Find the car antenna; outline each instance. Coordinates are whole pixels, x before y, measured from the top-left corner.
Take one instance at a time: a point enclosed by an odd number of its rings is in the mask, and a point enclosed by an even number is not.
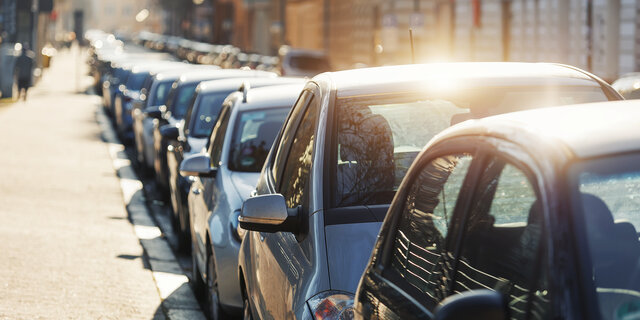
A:
[[[411,49],[411,54],[412,64],[415,64],[415,56],[414,45],[413,32],[412,28],[409,28],[409,34]]]

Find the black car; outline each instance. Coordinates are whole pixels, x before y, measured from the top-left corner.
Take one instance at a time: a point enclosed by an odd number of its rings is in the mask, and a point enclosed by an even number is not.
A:
[[[637,319],[640,314],[640,244],[637,231],[640,225],[640,103],[628,101],[569,106],[526,111],[464,122],[443,132],[432,140],[417,158],[404,179],[388,212],[369,263],[360,282],[355,298],[355,318],[363,319]]]

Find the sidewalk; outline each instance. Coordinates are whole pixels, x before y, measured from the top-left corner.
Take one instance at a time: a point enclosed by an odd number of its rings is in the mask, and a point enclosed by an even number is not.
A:
[[[127,216],[119,181],[114,171],[108,148],[103,141],[101,129],[96,120],[99,100],[96,96],[76,94],[76,90],[87,86],[85,59],[74,52],[63,51],[55,58],[51,69],[46,71],[38,86],[30,90],[28,101],[0,106],[0,226],[0,319],[166,319],[161,304],[162,299],[149,266],[145,261],[142,247]]]

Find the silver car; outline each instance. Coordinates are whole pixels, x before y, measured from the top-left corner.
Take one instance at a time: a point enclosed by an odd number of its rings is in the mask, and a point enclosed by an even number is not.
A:
[[[417,154],[433,136],[454,123],[497,113],[579,102],[617,100],[622,98],[609,85],[586,72],[562,65],[514,63],[450,63],[369,68],[321,74],[308,82],[267,159],[259,180],[255,196],[245,201],[239,221],[242,228],[250,230],[243,239],[239,256],[239,279],[243,289],[245,318],[273,319],[348,319],[353,313],[353,294],[368,261],[382,222],[400,183]]]
[[[241,312],[243,303],[237,272],[238,253],[242,236],[244,230],[238,228],[238,218],[243,202],[255,188],[263,163],[291,108],[303,87],[304,83],[286,85],[270,86],[233,93],[225,101],[211,136],[207,153],[185,158],[180,166],[181,174],[194,177],[188,197],[188,203],[192,234],[193,280],[197,287],[205,287],[208,314],[211,319],[217,319],[226,314]]]
[[[163,138],[173,142],[166,150],[167,167],[168,171],[169,193],[174,216],[174,224],[178,232],[179,246],[180,251],[188,252],[191,248],[190,229],[187,197],[190,189],[191,179],[179,175],[179,167],[183,159],[193,154],[201,153],[206,148],[213,128],[227,96],[242,87],[248,89],[247,85],[253,88],[296,83],[303,84],[305,80],[301,78],[279,77],[270,78],[264,77],[250,77],[248,78],[235,78],[206,81],[199,84],[194,94],[193,103],[189,106],[185,116],[176,126],[165,126],[162,131]]]

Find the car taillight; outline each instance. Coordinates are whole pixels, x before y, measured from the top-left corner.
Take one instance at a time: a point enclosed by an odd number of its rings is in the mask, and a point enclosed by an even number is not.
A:
[[[354,296],[348,293],[335,291],[326,291],[315,296],[308,301],[311,310],[315,320],[348,320],[353,319],[354,315],[353,310],[353,302]]]

